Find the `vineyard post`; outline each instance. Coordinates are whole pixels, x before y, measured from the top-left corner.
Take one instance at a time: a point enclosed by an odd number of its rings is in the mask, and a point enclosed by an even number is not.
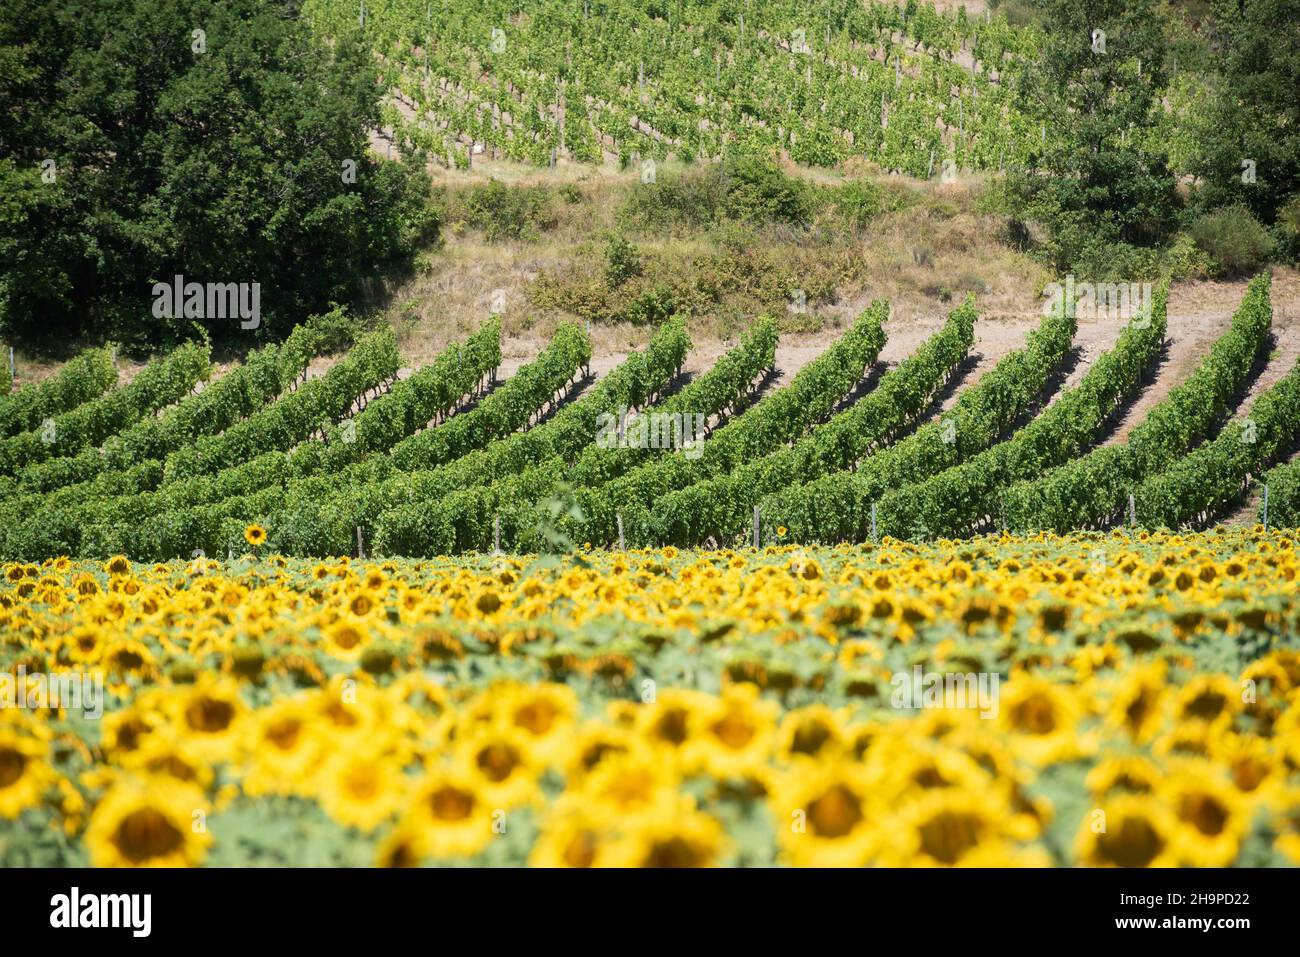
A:
[[[1128,498],[1129,524],[1135,527],[1137,524],[1136,520],[1135,499],[1134,493],[1130,492]]]
[[[363,535],[361,526],[356,526],[356,534],[358,554],[358,559],[364,559],[363,539]]]
[[[9,348],[9,354],[8,359],[9,363],[10,379],[12,383],[16,373],[15,358],[14,346],[13,348],[12,344]]]
[[[927,169],[927,175],[926,179],[928,180],[932,178],[934,154],[933,148],[930,149],[929,158]]]
[[[500,517],[497,513],[494,517],[494,553],[500,554]]]
[[[621,513],[616,513],[616,517],[618,534],[618,548],[620,552],[625,551],[625,545],[623,523]]]
[[[757,550],[760,546],[760,525],[761,521],[760,514],[760,507],[755,505],[753,513],[753,547]]]
[[[1265,531],[1268,529],[1269,505],[1269,487],[1267,483],[1264,483],[1263,488],[1262,523]]]
[[[871,508],[871,538],[873,543],[878,543],[877,518],[877,504],[873,501]]]

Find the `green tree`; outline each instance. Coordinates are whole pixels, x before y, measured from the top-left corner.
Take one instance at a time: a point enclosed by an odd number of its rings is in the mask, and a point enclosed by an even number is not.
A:
[[[1214,98],[1202,115],[1204,119],[1197,138],[1201,148],[1194,168],[1202,183],[1197,199],[1204,208],[1244,203],[1265,223],[1272,224],[1289,197],[1300,191],[1300,0],[1220,0],[1213,4],[1212,36],[1218,74]]]
[[[252,337],[283,336],[297,318],[355,298],[379,267],[402,265],[435,225],[426,202],[428,185],[422,170],[369,155],[367,132],[378,125],[378,85],[373,58],[353,35],[326,46],[309,31],[294,0],[28,0],[0,7],[0,298],[0,335],[19,338],[109,337],[141,350],[195,336],[194,320],[153,317],[153,283],[183,275],[187,282],[259,283],[262,323]],[[203,319],[215,341],[241,334],[238,320]]]
[[[1141,249],[1162,242],[1174,222],[1175,185],[1164,146],[1147,133],[1154,125],[1165,80],[1163,69],[1165,41],[1150,0],[1036,0],[1034,7],[1043,19],[1047,36],[1022,81],[1020,92],[1025,111],[1045,125],[1044,145],[1025,170],[1010,174],[1006,185],[1012,211],[1020,220],[1038,223],[1046,231],[1040,251],[1054,268],[1125,274],[1143,260]]]

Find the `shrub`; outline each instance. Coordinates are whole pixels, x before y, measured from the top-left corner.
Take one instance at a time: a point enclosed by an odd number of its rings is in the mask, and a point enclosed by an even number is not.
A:
[[[862,230],[886,208],[885,200],[882,188],[872,182],[855,180],[846,183],[834,191],[830,199],[832,205],[848,227],[854,230]]]
[[[485,185],[477,187],[469,197],[467,213],[471,224],[484,230],[486,239],[490,242],[536,239],[539,232],[555,226],[555,218],[550,195],[544,187],[509,187],[494,178]]]
[[[662,172],[653,183],[636,183],[620,211],[620,218],[629,225],[643,227],[699,226],[715,223],[720,217],[725,198],[724,181],[719,167],[715,165],[694,167],[680,172]]]
[[[1266,229],[1245,206],[1240,204],[1221,208],[1198,217],[1190,226],[1190,233],[1198,248],[1208,255],[1213,262],[1212,270],[1217,274],[1228,276],[1239,276],[1255,272],[1269,260],[1273,250],[1273,242]]]
[[[641,274],[642,270],[641,257],[635,246],[621,236],[612,236],[606,246],[606,259],[605,276],[607,284],[612,288],[617,288],[629,279]]]
[[[733,154],[724,161],[723,173],[726,192],[725,211],[731,218],[755,221],[774,221],[790,223],[804,223],[809,216],[811,205],[808,188],[801,182],[788,176],[773,159],[757,154]]]
[[[625,312],[625,319],[632,324],[656,324],[670,317],[676,310],[676,298],[670,286],[661,283],[641,293],[629,303]]]
[[[1278,256],[1286,261],[1295,262],[1300,261],[1300,193],[1290,199],[1279,211],[1275,229]]]
[[[1190,234],[1181,231],[1175,238],[1173,243],[1165,255],[1165,268],[1172,279],[1195,278],[1204,278],[1210,275],[1214,264],[1208,255],[1200,249]]]

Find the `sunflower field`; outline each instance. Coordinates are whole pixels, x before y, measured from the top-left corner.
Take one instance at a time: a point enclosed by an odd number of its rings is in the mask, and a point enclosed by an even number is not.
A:
[[[784,545],[710,551],[579,549],[566,556],[479,555],[425,560],[298,559],[268,553],[261,528],[248,528],[246,555],[229,560],[7,563],[0,586],[0,668],[12,676],[80,672],[104,675],[100,718],[66,707],[0,708],[0,865],[1048,866],[1300,865],[1300,663],[1296,536],[1256,525],[1181,534],[1125,530],[815,547]],[[980,677],[979,701],[922,691],[930,674]],[[10,682],[0,684],[7,704],[23,691]]]

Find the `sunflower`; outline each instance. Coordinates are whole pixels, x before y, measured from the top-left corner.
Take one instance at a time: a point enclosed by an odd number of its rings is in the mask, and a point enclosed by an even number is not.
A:
[[[404,868],[419,867],[424,855],[418,835],[405,825],[395,828],[380,842],[376,854],[376,866],[383,868]]]
[[[647,868],[697,868],[718,866],[729,849],[729,843],[722,827],[714,818],[696,809],[689,798],[682,796],[674,802],[657,806],[649,812],[635,817],[625,825],[625,834],[608,848],[609,866]]]
[[[644,812],[650,808],[676,799],[680,780],[672,768],[644,753],[613,755],[600,762],[578,785],[567,790],[561,797],[560,805],[576,804],[591,813],[604,812],[620,818]]]
[[[786,762],[834,760],[844,752],[846,745],[844,723],[836,713],[823,704],[816,704],[787,713],[779,728],[776,749],[777,757]]]
[[[40,739],[19,733],[16,729],[0,726],[0,818],[14,819],[25,809],[38,805],[48,787],[56,781],[56,776],[48,763],[48,746]]]
[[[1107,756],[1095,765],[1089,772],[1085,783],[1091,795],[1096,799],[1104,799],[1114,794],[1149,795],[1155,793],[1163,777],[1160,768],[1145,757],[1134,755]]]
[[[94,807],[85,836],[85,843],[94,867],[183,867],[201,864],[212,837],[198,823],[210,810],[199,788],[166,777],[120,778]]]
[[[355,617],[347,616],[323,628],[324,645],[326,652],[340,661],[351,662],[359,661],[371,643],[371,633],[367,625]]]
[[[1111,866],[1132,868],[1170,867],[1178,864],[1176,845],[1179,824],[1162,800],[1148,795],[1121,794],[1108,799],[1084,818],[1076,839],[1075,850],[1079,863],[1088,866]]]
[[[1090,735],[1080,733],[1078,725],[1083,712],[1082,704],[1074,690],[1024,672],[1013,675],[1001,690],[997,721],[1008,734],[1009,745],[1018,758],[1038,767],[1074,759],[1087,752],[1090,744]]]
[[[699,733],[686,742],[682,749],[683,766],[726,780],[761,778],[768,764],[776,739],[775,713],[778,709],[775,702],[764,701],[755,685],[748,683],[730,684],[719,697],[713,699],[697,714]]]
[[[1166,778],[1160,789],[1160,796],[1173,811],[1180,824],[1176,838],[1177,853],[1187,865],[1205,867],[1225,867],[1231,865],[1237,856],[1250,822],[1248,804],[1230,785],[1214,777],[1214,767],[1198,762],[1188,762]]]
[[[1002,825],[1009,817],[1006,804],[989,789],[944,788],[926,792],[903,803],[888,828],[889,838],[884,858],[893,866],[989,866],[986,856],[991,850],[1004,855],[1005,836]]]
[[[528,866],[533,867],[593,868],[606,866],[613,834],[608,822],[567,804],[547,815],[529,855]]]
[[[579,710],[576,694],[568,686],[555,683],[542,683],[534,685],[505,685],[500,687],[495,713],[508,725],[524,732],[529,742],[532,752],[542,764],[561,763],[572,743],[572,732]]]
[[[1197,674],[1185,685],[1178,697],[1178,716],[1180,721],[1197,721],[1212,725],[1226,724],[1230,723],[1240,701],[1238,685],[1228,675],[1216,674]]]
[[[197,755],[211,763],[231,760],[235,755],[241,734],[246,708],[240,698],[238,686],[228,679],[216,679],[206,674],[197,682],[171,698],[166,705],[179,739]]]
[[[248,756],[249,765],[243,783],[244,792],[252,796],[267,794],[288,794],[309,795],[314,785],[314,776],[328,742],[319,733],[324,724],[314,715],[303,696],[282,699],[257,712],[246,725],[242,749]]]
[[[406,778],[391,756],[343,752],[329,759],[317,775],[317,799],[324,810],[336,822],[369,833],[395,814],[404,803]]]
[[[882,836],[880,825],[884,813],[877,800],[870,776],[862,766],[845,761],[803,765],[797,770],[780,777],[768,804],[776,824],[778,845],[783,859],[795,866],[832,867],[857,867],[871,863],[878,853]]]
[[[486,847],[493,837],[493,806],[482,796],[472,772],[462,766],[434,769],[415,785],[415,798],[408,809],[402,825],[419,857],[449,858],[471,856]]]
[[[473,769],[476,780],[477,789],[494,808],[507,809],[526,803],[540,796],[537,778],[540,771],[533,753],[532,743],[524,731],[512,727],[498,726],[479,731],[460,743],[460,759],[466,767]]]
[[[251,546],[256,547],[264,544],[267,539],[267,531],[263,526],[256,524],[250,524],[244,530],[244,540]]]

